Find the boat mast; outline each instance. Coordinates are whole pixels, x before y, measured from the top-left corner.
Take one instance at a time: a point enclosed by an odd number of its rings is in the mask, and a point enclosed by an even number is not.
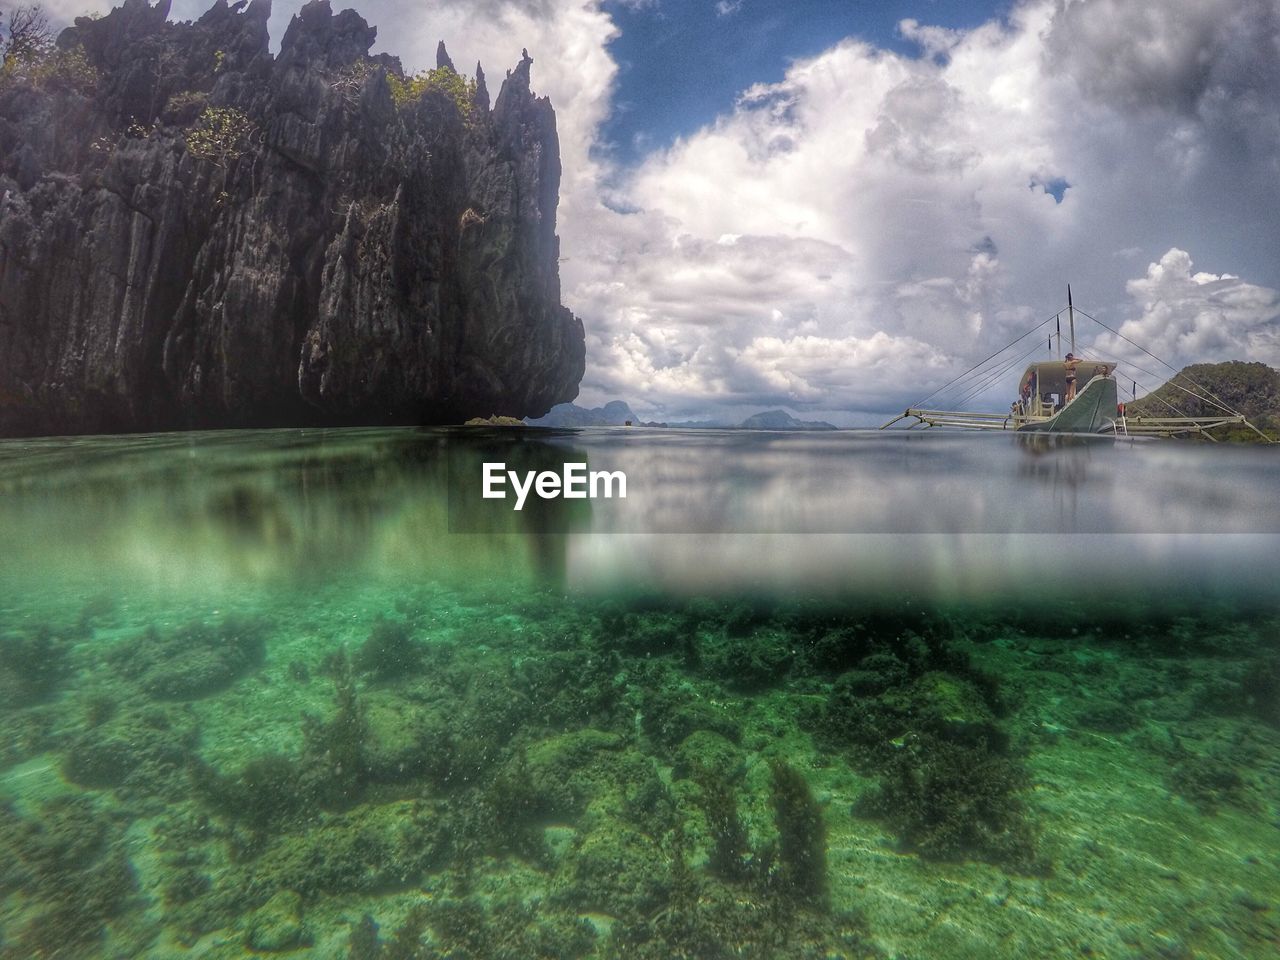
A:
[[[1074,356],[1076,346],[1075,342],[1074,323],[1074,314],[1071,295],[1070,285],[1068,284],[1069,327],[1070,348],[1069,352]]]

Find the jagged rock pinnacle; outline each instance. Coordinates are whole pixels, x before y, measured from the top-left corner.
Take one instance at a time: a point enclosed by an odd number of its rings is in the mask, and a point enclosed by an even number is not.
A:
[[[490,96],[487,87],[484,72],[482,68],[481,63],[477,61],[475,73],[475,77],[476,87],[473,99],[473,106],[486,112],[490,109]]]
[[[442,39],[438,44],[436,54],[436,64],[438,69],[446,67],[455,73],[457,72],[455,67],[447,52],[445,43]]]

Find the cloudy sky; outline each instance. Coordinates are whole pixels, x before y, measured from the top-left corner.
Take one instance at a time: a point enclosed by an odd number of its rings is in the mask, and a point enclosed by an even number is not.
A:
[[[439,38],[466,73],[481,59],[493,89],[527,46],[536,91],[550,96],[558,116],[564,168],[559,222],[564,298],[588,331],[588,364],[579,403],[625,398],[643,418],[728,417],[777,406],[844,425],[874,422],[910,404],[1064,306],[1069,281],[1078,306],[1173,364],[1233,359],[1280,362],[1280,0],[1025,0],[1013,3],[889,0],[357,0],[352,4],[380,28],[378,49],[399,54],[410,69],[432,66]],[[1076,329],[1086,351],[1138,361],[1130,374],[1150,388],[1163,369],[1083,318]],[[1017,370],[968,405],[1004,409],[1015,390]],[[271,31],[278,38],[299,3],[276,0]],[[207,3],[175,0],[173,18],[196,16]],[[93,8],[83,0],[51,0],[53,13]]]

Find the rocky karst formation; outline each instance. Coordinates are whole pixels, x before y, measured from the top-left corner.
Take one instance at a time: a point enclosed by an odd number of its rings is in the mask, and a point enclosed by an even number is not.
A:
[[[547,99],[533,97],[527,55],[508,75],[492,108],[480,67],[473,82],[457,75],[441,45],[436,72],[406,78],[396,57],[368,55],[377,32],[351,9],[334,15],[327,0],[313,0],[291,21],[276,57],[268,49],[269,0],[216,4],[195,23],[168,23],[169,1],[129,0],[102,19],[79,18],[41,59],[0,79],[0,436],[239,426],[368,423],[446,423],[495,412],[535,416],[575,396],[584,365],[583,327],[560,302],[555,219],[561,170],[554,113]]]

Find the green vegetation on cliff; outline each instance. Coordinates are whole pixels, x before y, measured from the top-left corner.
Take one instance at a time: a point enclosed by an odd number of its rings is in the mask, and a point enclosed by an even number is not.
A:
[[[66,89],[86,93],[91,91],[98,79],[98,72],[88,60],[82,46],[69,44],[65,49],[55,46],[53,34],[46,15],[38,5],[23,5],[10,10],[7,15],[0,13],[0,91],[19,84],[26,84],[37,89]]]
[[[455,103],[464,119],[470,118],[477,89],[475,80],[463,77],[446,65],[403,78],[393,73],[386,75],[393,99],[398,107],[404,107],[420,98],[427,92],[433,90],[443,93]]]
[[[1211,417],[1223,412],[1212,399],[1244,415],[1255,425],[1274,439],[1280,436],[1280,371],[1258,362],[1229,361],[1212,364],[1194,364],[1184,368],[1168,382],[1153,392],[1127,405],[1127,413],[1132,416],[1176,416]],[[1217,430],[1213,434],[1220,439],[1259,440],[1258,435],[1245,426]]]

